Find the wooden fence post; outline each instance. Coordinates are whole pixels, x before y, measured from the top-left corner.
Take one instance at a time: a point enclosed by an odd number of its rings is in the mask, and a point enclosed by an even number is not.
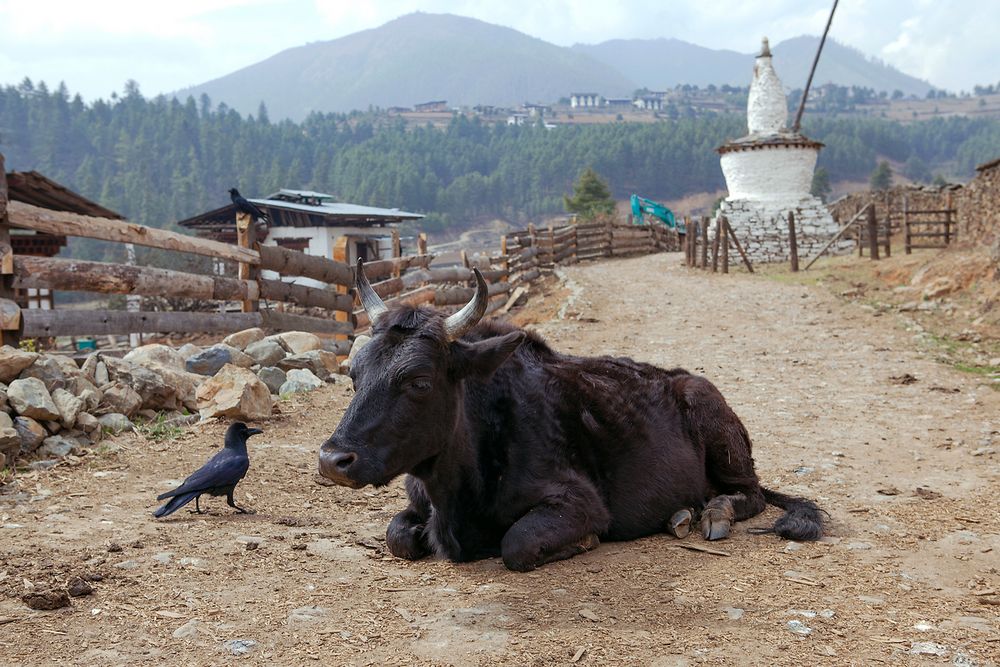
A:
[[[953,207],[952,194],[949,190],[946,196],[945,227],[945,246],[950,245],[951,236],[952,214]]]
[[[693,249],[694,230],[686,215],[684,219],[685,225],[684,247],[685,257],[685,266],[690,267],[694,265],[693,258],[694,254]]]
[[[13,286],[14,258],[10,235],[9,219],[7,214],[8,192],[5,169],[4,156],[0,153],[0,328],[2,328],[2,344],[18,348],[24,325],[19,308],[16,303]]]
[[[701,242],[700,265],[702,269],[707,269],[708,247],[708,216],[701,216],[701,225],[700,234]]]
[[[891,210],[886,206],[886,216],[884,228],[885,232],[884,252],[886,258],[891,257],[891,236],[892,232],[891,219]]]
[[[715,234],[712,243],[712,272],[714,273],[718,271],[719,252],[721,225],[717,224]]]
[[[427,234],[424,232],[420,232],[417,238],[417,255],[427,255]]]
[[[727,217],[723,215],[722,219],[724,222],[727,230],[728,236],[732,241],[735,247],[739,253],[749,273],[754,273],[751,263],[737,237],[733,231]]]
[[[869,252],[870,260],[879,260],[878,228],[876,214],[874,205],[869,207],[867,219],[867,225]]]
[[[729,264],[728,260],[729,238],[728,227],[726,219],[723,215],[718,220],[718,226],[720,227],[721,237],[722,273],[728,274]]]
[[[245,213],[237,212],[236,216],[237,236],[238,246],[248,249],[253,249],[256,244],[256,226],[252,215]],[[241,280],[255,280],[257,276],[257,267],[248,263],[240,262],[238,275]],[[242,305],[242,312],[255,312],[259,310],[259,302],[255,300],[243,300]]]
[[[904,246],[905,254],[911,254],[911,238],[908,205],[908,197],[903,197],[903,218]]]
[[[794,272],[799,272],[799,264],[795,220],[794,211],[789,211],[788,216],[791,270]]]

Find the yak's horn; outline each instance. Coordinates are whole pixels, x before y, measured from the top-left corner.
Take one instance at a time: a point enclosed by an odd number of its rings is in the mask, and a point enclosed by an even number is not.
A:
[[[387,307],[381,297],[375,292],[366,276],[364,272],[362,259],[358,257],[356,273],[356,285],[360,298],[362,304],[369,318],[370,324],[373,327],[377,319],[387,311]]]
[[[453,341],[461,337],[474,327],[483,317],[487,309],[489,297],[487,283],[479,270],[475,267],[473,271],[476,279],[476,291],[470,302],[459,311],[448,317],[444,324],[448,340]]]

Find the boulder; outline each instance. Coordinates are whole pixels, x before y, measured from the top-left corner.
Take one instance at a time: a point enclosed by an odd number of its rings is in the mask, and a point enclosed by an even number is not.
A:
[[[246,354],[262,367],[274,366],[285,357],[287,353],[284,347],[276,340],[267,339],[251,343],[245,350]]]
[[[135,414],[142,406],[142,398],[136,391],[126,384],[120,383],[115,383],[103,392],[101,401],[96,410],[96,414],[101,415],[120,413],[127,417]]]
[[[116,435],[124,431],[135,431],[135,426],[125,414],[117,413],[110,413],[99,416],[98,421],[102,427],[113,434]]]
[[[291,355],[277,363],[277,367],[287,372],[294,369],[305,369],[310,371],[321,380],[325,380],[331,373],[337,373],[339,369],[339,363],[335,354],[324,350],[315,350],[307,352]]]
[[[95,375],[96,373],[96,366],[100,359],[100,354],[96,352],[87,356],[87,357],[81,367],[81,375],[92,383],[96,383]]]
[[[98,418],[86,412],[82,412],[77,415],[76,426],[86,433],[91,433],[99,429],[101,424]]]
[[[197,389],[198,409],[203,420],[212,417],[229,417],[248,420],[261,419],[271,416],[273,404],[269,389],[252,371],[228,363],[216,375],[205,382]]]
[[[196,403],[194,392],[200,378],[194,375],[164,367],[153,370],[118,359],[108,358],[103,361],[107,366],[110,379],[120,384],[125,384],[133,388],[143,400],[140,407],[158,410],[175,410],[185,407],[193,407]]]
[[[208,376],[215,375],[225,364],[231,364],[239,367],[248,368],[253,365],[254,361],[252,357],[233,347],[225,344],[218,344],[207,348],[187,359],[185,363],[187,372]]]
[[[73,381],[68,389],[72,393],[80,398],[84,403],[84,409],[90,411],[95,410],[100,403],[102,395],[100,391],[92,382],[82,375]]]
[[[110,375],[106,364],[101,358],[97,362],[95,370],[94,381],[95,385],[100,387],[110,382]]]
[[[17,413],[21,415],[44,420],[58,420],[61,416],[45,385],[40,379],[33,377],[13,380],[8,387],[8,400]]]
[[[288,394],[315,390],[324,385],[323,381],[307,369],[292,369],[287,374],[287,380],[281,386],[279,390],[279,394]]]
[[[51,392],[58,388],[65,388],[67,383],[67,379],[63,371],[62,364],[58,363],[51,355],[41,355],[34,363],[23,371],[19,377],[22,379],[35,378],[41,381],[49,392]]]
[[[28,417],[19,416],[13,419],[13,425],[20,438],[20,452],[27,454],[34,452],[49,434],[43,426],[35,420]]]
[[[298,331],[292,331],[270,336],[265,340],[275,340],[285,348],[290,354],[298,354],[309,351],[322,349],[322,340],[317,336],[310,333]]]
[[[52,392],[52,399],[60,414],[60,422],[66,428],[72,428],[76,423],[77,418],[79,414],[84,408],[84,401],[65,389],[57,389]]]
[[[8,404],[7,397],[7,385],[0,382],[0,411],[8,413],[12,410]]]
[[[0,348],[0,382],[9,383],[14,379],[18,377],[22,371],[33,364],[40,356],[36,353],[23,351],[7,345],[5,345]]]
[[[371,337],[363,334],[356,337],[345,363],[349,367],[358,352],[371,341]]]
[[[11,461],[19,454],[21,447],[21,437],[14,427],[12,419],[5,413],[0,412],[0,455]],[[1,463],[0,467],[3,467]]]
[[[266,385],[272,394],[278,394],[281,386],[287,379],[284,371],[276,367],[268,366],[260,369],[257,373],[258,378]]]
[[[79,443],[74,439],[69,438],[59,435],[53,435],[45,439],[37,451],[38,455],[45,458],[56,458],[63,457],[71,453],[73,449],[79,447]]]
[[[251,328],[231,334],[223,339],[222,343],[243,351],[252,343],[263,340],[265,336],[264,330],[257,328]]]
[[[181,371],[185,370],[185,359],[174,348],[161,344],[147,344],[134,349],[124,356],[122,360],[151,369],[166,368]]]
[[[179,348],[177,352],[185,361],[192,356],[200,352],[202,348],[194,344],[188,343]]]

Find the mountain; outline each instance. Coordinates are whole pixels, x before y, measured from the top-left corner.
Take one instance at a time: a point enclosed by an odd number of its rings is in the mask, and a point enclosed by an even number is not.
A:
[[[223,102],[242,113],[255,113],[263,100],[271,117],[300,120],[313,111],[339,111],[362,110],[370,107],[410,106],[431,100],[447,100],[449,106],[485,104],[514,107],[527,101],[551,103],[575,90],[593,90],[609,96],[628,95],[638,86],[617,70],[581,52],[554,45],[516,31],[474,19],[444,14],[414,13],[375,28],[330,41],[312,43],[280,52],[272,57],[222,77],[175,93],[181,99],[206,93],[215,102]]]
[[[592,45],[575,44],[572,50],[592,57],[614,68],[641,86],[656,90],[671,88],[679,84],[745,86],[749,84],[755,54],[743,54],[729,50],[715,50],[675,39],[616,39]],[[897,90],[922,97],[932,88],[930,84],[868,57],[857,50],[828,38],[812,86],[830,83],[847,86],[855,85],[890,92]],[[775,67],[784,85],[790,89],[803,88],[819,42],[819,37],[801,36],[780,43],[772,48]]]

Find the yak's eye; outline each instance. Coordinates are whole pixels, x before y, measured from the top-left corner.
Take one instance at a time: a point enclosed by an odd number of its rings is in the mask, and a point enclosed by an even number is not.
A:
[[[431,383],[430,378],[421,376],[407,379],[403,384],[404,389],[409,392],[416,394],[424,394],[429,392],[431,388]]]

